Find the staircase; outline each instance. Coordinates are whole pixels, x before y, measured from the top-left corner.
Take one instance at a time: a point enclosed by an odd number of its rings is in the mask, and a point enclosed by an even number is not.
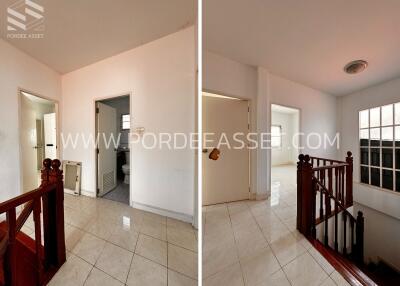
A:
[[[355,217],[352,210],[353,200],[353,162],[352,153],[348,151],[346,160],[342,161],[313,157],[301,154],[297,166],[297,228],[351,285],[358,286],[378,285],[360,269],[365,267],[363,259],[364,245],[364,218],[361,211]]]
[[[0,214],[6,213],[6,220],[0,223],[0,286],[41,286],[47,284],[66,260],[64,225],[64,211],[63,202],[64,198],[63,183],[63,176],[60,167],[61,164],[59,160],[44,159],[42,172],[41,173],[42,182],[39,188],[4,202],[0,204]],[[34,228],[34,239],[22,232],[21,230],[31,214],[33,214]]]

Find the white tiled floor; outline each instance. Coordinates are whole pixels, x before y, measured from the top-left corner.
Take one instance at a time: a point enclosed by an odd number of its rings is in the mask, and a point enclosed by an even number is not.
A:
[[[332,285],[349,285],[319,253],[309,243],[296,229],[296,166],[283,166],[272,168],[272,187],[271,198],[266,201],[249,201],[237,202],[206,207],[203,210],[203,228],[204,232],[203,243],[203,286],[209,286],[268,286],[280,286],[291,285],[295,286]]]
[[[102,286],[114,286],[126,285],[130,286],[163,285],[176,286],[197,285],[197,233],[189,224],[132,208],[124,204],[109,200],[89,198],[82,196],[78,197],[65,195],[65,225],[67,256],[67,261],[48,285],[53,286]],[[30,218],[22,230],[29,235],[33,235],[33,223]]]

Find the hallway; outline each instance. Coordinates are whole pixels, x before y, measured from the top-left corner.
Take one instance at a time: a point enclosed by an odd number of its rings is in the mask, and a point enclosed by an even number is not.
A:
[[[272,172],[272,187],[271,198],[266,201],[244,201],[210,206],[203,208],[204,225],[203,258],[203,277],[205,286],[230,285],[242,285],[249,286],[274,285],[278,286],[293,285],[305,286],[320,285],[349,285],[342,277],[310,244],[296,229],[296,166],[292,165],[273,167]]]

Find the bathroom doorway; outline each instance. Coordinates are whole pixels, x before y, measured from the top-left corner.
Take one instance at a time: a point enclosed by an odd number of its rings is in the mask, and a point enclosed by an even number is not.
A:
[[[130,112],[130,95],[124,95],[96,101],[95,105],[96,115],[96,132],[97,146],[96,150],[97,156],[97,197],[111,200],[130,205],[130,156],[129,139],[131,115]]]

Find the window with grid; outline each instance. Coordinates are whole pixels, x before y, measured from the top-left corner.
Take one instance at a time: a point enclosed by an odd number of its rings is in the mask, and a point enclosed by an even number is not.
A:
[[[282,130],[281,126],[277,125],[272,125],[271,128],[271,147],[276,148],[280,148],[282,144]]]
[[[121,128],[122,130],[126,130],[130,129],[130,114],[123,114],[121,117]]]
[[[400,103],[396,103],[379,107],[363,110],[359,112],[359,131],[360,153],[360,182],[368,184],[385,189],[400,192]]]

